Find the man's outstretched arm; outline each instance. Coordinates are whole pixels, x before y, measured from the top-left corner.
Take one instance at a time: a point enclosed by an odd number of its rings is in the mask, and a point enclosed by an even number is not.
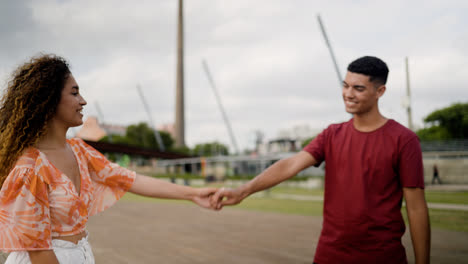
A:
[[[415,264],[423,264],[430,263],[430,247],[431,241],[429,217],[423,189],[419,188],[403,188],[403,192],[406,203],[406,208],[409,221],[410,230],[413,246],[415,257]]]
[[[219,209],[225,205],[233,205],[239,203],[248,196],[256,192],[269,188],[294,176],[304,169],[316,164],[317,162],[313,156],[307,152],[301,151],[290,158],[288,158],[278,161],[264,171],[252,180],[241,186],[235,189],[229,189],[221,188],[211,199],[212,207]]]

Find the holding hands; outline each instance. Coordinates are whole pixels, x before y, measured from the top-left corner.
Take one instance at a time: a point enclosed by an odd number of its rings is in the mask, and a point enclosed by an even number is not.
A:
[[[216,193],[212,196],[210,200],[211,208],[215,210],[221,210],[223,206],[228,205],[234,205],[239,204],[242,200],[248,196],[246,193],[241,190],[241,188],[232,189],[223,187],[223,188],[218,189]]]
[[[304,169],[316,163],[315,159],[311,155],[304,151],[302,151],[294,156],[279,161],[275,163],[253,179],[246,183],[234,189],[226,188],[221,188],[210,198],[211,208],[219,210],[226,205],[234,205],[238,204],[247,197],[252,194],[272,187],[294,176]]]
[[[196,190],[196,194],[191,198],[191,201],[203,208],[211,209],[216,210],[216,208],[212,205],[211,200],[214,195],[216,191],[220,191],[216,188],[198,188],[194,190]]]
[[[316,163],[315,159],[311,155],[304,151],[302,151],[292,157],[278,161],[252,180],[234,189],[227,188],[223,188],[213,191],[213,188],[205,188],[209,190],[202,199],[204,203],[196,203],[206,208],[210,208],[216,210],[221,210],[224,205],[234,205],[238,204],[247,197],[252,194],[272,187],[292,177],[304,169]],[[209,202],[209,206],[207,206],[207,199]]]

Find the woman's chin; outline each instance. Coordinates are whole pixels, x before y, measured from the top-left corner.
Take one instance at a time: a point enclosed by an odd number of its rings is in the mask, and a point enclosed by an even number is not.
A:
[[[78,123],[78,121],[70,125],[70,127],[77,127],[83,125],[83,121],[82,120],[80,121]]]

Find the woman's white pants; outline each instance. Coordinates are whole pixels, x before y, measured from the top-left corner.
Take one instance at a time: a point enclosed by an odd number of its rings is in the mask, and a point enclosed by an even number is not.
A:
[[[54,252],[60,264],[95,264],[94,257],[92,252],[91,247],[88,241],[88,235],[80,240],[77,244],[68,241],[57,239],[52,239],[52,244]],[[10,253],[5,263],[6,264],[31,264],[28,252],[26,251],[15,251]]]

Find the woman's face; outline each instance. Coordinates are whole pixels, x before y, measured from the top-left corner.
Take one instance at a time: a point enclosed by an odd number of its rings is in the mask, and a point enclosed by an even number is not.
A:
[[[82,115],[83,106],[87,104],[87,103],[84,99],[79,92],[79,87],[74,78],[71,74],[70,74],[66,81],[61,93],[61,98],[56,111],[55,115],[53,119],[55,122],[59,122],[63,124],[68,127],[72,127],[77,126],[83,124],[83,113]]]

